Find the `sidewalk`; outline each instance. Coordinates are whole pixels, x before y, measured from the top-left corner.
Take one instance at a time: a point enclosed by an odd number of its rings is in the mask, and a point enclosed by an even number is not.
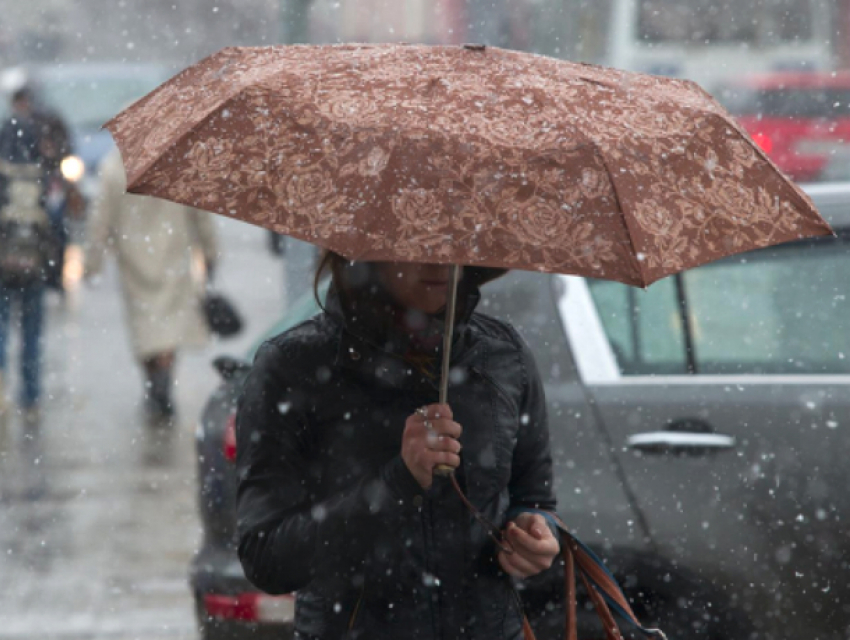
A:
[[[0,639],[101,638],[190,640],[196,638],[192,598],[187,585],[186,568],[201,536],[196,510],[194,425],[203,404],[218,382],[209,361],[219,353],[239,355],[282,313],[282,264],[268,253],[263,230],[222,218],[220,226],[223,255],[218,274],[220,289],[235,300],[248,323],[240,337],[179,358],[177,388],[179,423],[167,443],[152,435],[142,422],[140,375],[128,349],[114,262],[98,288],[81,287],[70,293],[64,307],[54,295],[48,306],[44,416],[40,433],[23,434],[19,420],[10,424],[6,453],[0,456]],[[18,343],[13,341],[11,365],[16,365]],[[10,371],[14,386],[17,371]]]

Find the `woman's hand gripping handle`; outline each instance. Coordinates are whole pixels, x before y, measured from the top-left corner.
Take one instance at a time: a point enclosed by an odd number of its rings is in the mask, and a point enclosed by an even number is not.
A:
[[[407,418],[402,443],[402,458],[414,477],[425,490],[431,487],[434,473],[450,473],[460,465],[461,444],[458,440],[462,432],[462,427],[452,420],[453,415],[449,406],[445,404],[433,404],[421,408]]]

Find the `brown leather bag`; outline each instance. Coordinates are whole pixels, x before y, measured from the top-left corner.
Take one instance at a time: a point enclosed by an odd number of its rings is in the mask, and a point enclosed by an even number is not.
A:
[[[547,518],[556,525],[560,535],[560,547],[565,567],[564,571],[566,600],[565,615],[565,640],[578,640],[576,616],[576,569],[590,596],[597,614],[601,620],[607,640],[624,640],[611,611],[611,607],[648,639],[667,640],[662,630],[643,627],[638,620],[616,580],[598,557],[574,536],[555,513],[532,509]],[[461,488],[454,474],[448,476],[456,492],[469,511],[484,528],[498,548],[508,553],[513,553],[509,543],[503,539],[500,529],[486,518],[468,499]],[[523,614],[523,626],[524,640],[537,640],[527,617]],[[517,594],[517,604],[522,612],[522,602]]]
[[[574,536],[556,515],[548,513],[557,524],[560,533],[561,551],[564,562],[564,571],[566,602],[565,612],[565,640],[578,640],[576,617],[576,569],[592,601],[597,614],[602,624],[607,640],[624,640],[611,610],[611,606],[647,638],[667,639],[660,629],[651,629],[643,627],[637,619],[619,585],[601,561],[582,543]],[[528,619],[524,616],[523,632],[525,640],[537,640]]]

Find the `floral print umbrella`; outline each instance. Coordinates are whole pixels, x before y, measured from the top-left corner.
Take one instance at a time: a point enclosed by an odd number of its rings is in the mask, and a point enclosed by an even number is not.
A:
[[[336,251],[349,259],[462,264],[574,274],[645,286],[667,275],[738,252],[831,232],[806,195],[784,176],[714,99],[691,82],[632,73],[483,46],[428,46],[396,44],[227,48],[186,69],[107,123],[123,155],[130,192],[153,195],[247,221]]]
[[[459,264],[574,274],[645,286],[667,275],[738,252],[831,232],[806,195],[783,175],[714,99],[691,82],[637,74],[482,46],[359,45],[301,46],[224,49],[184,71],[106,123],[123,155],[129,191],[164,198],[246,221],[328,248],[352,260],[452,263],[455,288]],[[445,403],[455,295],[449,295],[440,400]],[[594,585],[616,605],[619,588]]]

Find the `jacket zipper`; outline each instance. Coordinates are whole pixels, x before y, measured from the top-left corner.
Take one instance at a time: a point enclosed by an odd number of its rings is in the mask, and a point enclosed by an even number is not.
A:
[[[433,527],[431,509],[431,500],[428,496],[424,496],[424,501],[420,508],[423,530],[423,535],[424,553],[426,570],[431,576],[435,576],[432,560],[432,539]],[[433,638],[440,638],[439,620],[438,611],[438,604],[435,600],[439,598],[439,591],[432,590],[428,592],[428,602],[431,618],[433,633]],[[434,585],[431,589],[439,589],[439,585]]]

